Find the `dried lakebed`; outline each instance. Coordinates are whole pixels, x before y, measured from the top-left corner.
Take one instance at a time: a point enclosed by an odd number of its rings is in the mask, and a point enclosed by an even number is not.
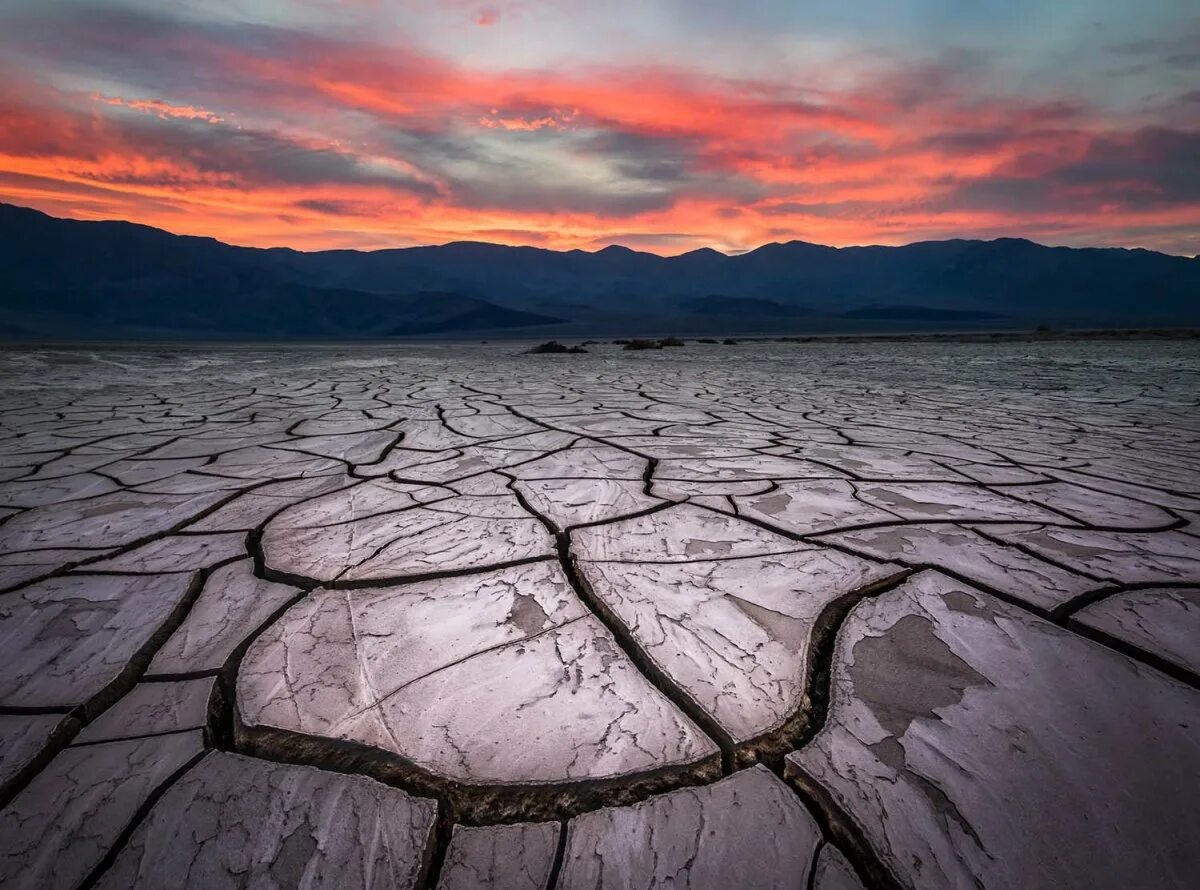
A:
[[[496,348],[79,352],[13,351],[0,364],[0,886],[18,888],[672,888],[1195,887],[1200,867],[1200,422],[1197,347],[929,346],[866,347],[747,347],[732,355],[514,357]]]

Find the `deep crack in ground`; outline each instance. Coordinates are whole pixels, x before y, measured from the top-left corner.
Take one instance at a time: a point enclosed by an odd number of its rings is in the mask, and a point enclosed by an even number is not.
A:
[[[605,855],[610,814],[651,821],[625,842],[649,845],[655,874],[669,845],[697,888],[718,880],[722,833],[695,835],[675,806],[701,806],[701,826],[725,813],[702,808],[768,780],[752,797],[753,836],[721,854],[776,873],[801,866],[820,887],[816,860],[844,856],[869,885],[929,886],[966,877],[987,887],[1032,864],[1065,878],[1089,870],[1104,854],[1029,853],[976,806],[955,762],[974,746],[976,779],[1003,789],[1013,776],[989,760],[991,729],[971,728],[973,712],[1010,722],[1018,760],[1035,740],[1063,747],[1061,762],[1111,775],[1123,800],[1150,793],[1167,763],[1186,773],[1192,754],[1179,747],[1198,686],[1194,627],[1200,607],[1200,478],[1194,393],[1126,380],[1118,399],[1073,380],[1018,379],[985,400],[933,373],[916,388],[892,357],[820,386],[772,387],[778,358],[732,370],[655,360],[632,364],[471,366],[467,359],[438,371],[299,355],[294,373],[248,370],[244,391],[161,378],[148,399],[119,378],[80,382],[48,352],[37,385],[8,391],[0,473],[0,629],[18,653],[0,681],[0,765],[0,865],[43,880],[26,865],[37,846],[72,843],[48,824],[35,843],[26,836],[51,788],[65,789],[63,821],[101,815],[102,839],[79,860],[74,886],[106,886],[145,853],[168,796],[192,793],[190,776],[256,762],[367,776],[439,805],[426,828],[413,810],[413,886],[435,887],[482,863],[483,839],[552,819],[553,843],[522,833],[527,872],[571,888]],[[1110,715],[1086,703],[1091,673],[1148,715],[1142,765],[1088,746]],[[1190,826],[1165,784],[1161,834],[1099,873],[1103,882],[1151,855],[1166,887],[1191,861],[1172,841]],[[1013,649],[1065,655],[1053,704],[1028,694]],[[929,625],[923,649],[901,642],[879,681],[855,643]],[[1079,704],[1092,727],[1077,739],[1054,732],[1054,716]],[[786,868],[772,858],[803,822],[809,859]],[[878,703],[867,691],[906,676],[903,697]],[[137,790],[120,799],[101,789],[114,780]],[[1172,371],[1195,381],[1186,356]]]

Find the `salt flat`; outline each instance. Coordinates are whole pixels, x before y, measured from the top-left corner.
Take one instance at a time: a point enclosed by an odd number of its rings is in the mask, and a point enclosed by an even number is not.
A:
[[[511,344],[12,350],[0,358],[0,885],[16,888],[138,887],[511,888],[1196,887],[1200,867],[1200,343],[705,344],[634,355],[604,344],[581,356],[526,356]]]

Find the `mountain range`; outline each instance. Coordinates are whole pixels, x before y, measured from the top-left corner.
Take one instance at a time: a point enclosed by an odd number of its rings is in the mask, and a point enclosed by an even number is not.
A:
[[[929,241],[898,247],[829,247],[798,241],[770,244],[736,256],[705,248],[669,258],[613,245],[595,252],[550,250],[472,242],[364,252],[245,248],[124,222],[86,222],[54,218],[34,210],[0,203],[0,336],[27,339],[326,339],[499,334],[534,336],[545,334],[735,333],[1002,327],[1048,324],[1067,326],[1172,326],[1200,324],[1200,260],[1138,249],[1046,247],[1023,239]]]

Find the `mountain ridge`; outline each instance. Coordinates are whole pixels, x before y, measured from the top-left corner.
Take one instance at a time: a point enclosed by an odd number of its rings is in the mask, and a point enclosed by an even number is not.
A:
[[[460,239],[434,244],[413,245],[408,247],[352,248],[325,248],[317,250],[304,250],[284,245],[261,247],[225,242],[213,236],[184,234],[143,223],[120,219],[84,220],[57,216],[35,209],[0,200],[0,212],[17,211],[68,224],[122,226],[163,234],[175,238],[198,240],[236,249],[255,251],[285,251],[298,254],[347,253],[360,255],[413,250],[442,248],[460,245],[481,245],[506,249],[520,249],[562,255],[576,253],[595,255],[613,248],[626,252],[667,260],[699,254],[712,254],[727,258],[741,257],[768,247],[801,245],[837,251],[872,249],[898,250],[925,245],[958,244],[994,244],[1010,242],[1030,245],[1048,250],[1144,253],[1187,260],[1200,260],[1200,255],[1172,254],[1141,247],[1109,246],[1095,246],[1075,247],[1045,244],[1022,236],[1000,236],[990,239],[956,238],[919,240],[900,245],[876,244],[826,245],[801,239],[767,242],[745,251],[730,254],[705,245],[679,254],[663,255],[614,243],[592,250],[577,248],[559,250],[531,245],[515,245],[469,239]]]
[[[680,331],[818,330],[835,324],[897,325],[900,319],[938,321],[995,318],[1008,325],[1047,322],[1071,325],[1193,324],[1200,319],[1200,261],[1138,248],[1053,248],[1023,238],[923,240],[902,246],[831,247],[803,241],[773,242],[736,255],[703,248],[667,257],[614,244],[593,252],[465,241],[410,248],[303,250],[236,246],[205,236],[178,235],[138,223],[59,219],[31,209],[0,203],[0,336],[14,329],[40,336],[149,336],[140,329],[183,336],[352,338],[496,331]]]

